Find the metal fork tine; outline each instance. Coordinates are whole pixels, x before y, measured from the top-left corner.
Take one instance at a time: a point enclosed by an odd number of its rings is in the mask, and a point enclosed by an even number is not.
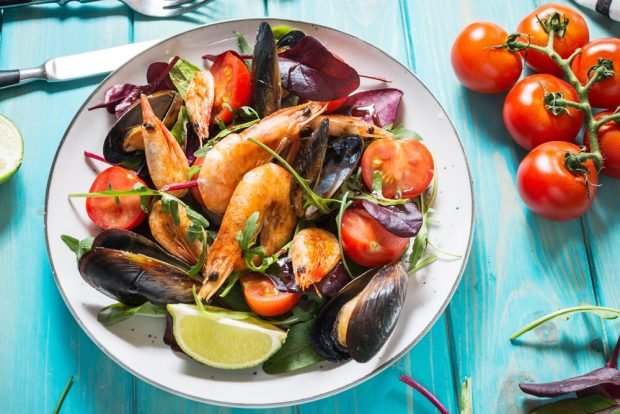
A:
[[[180,6],[176,6],[167,5],[163,8],[166,12],[170,12],[169,16],[174,16],[186,13],[196,9],[205,5],[209,3],[214,0],[200,0],[197,2],[193,3],[191,1],[183,1]],[[177,0],[180,1],[182,0]]]

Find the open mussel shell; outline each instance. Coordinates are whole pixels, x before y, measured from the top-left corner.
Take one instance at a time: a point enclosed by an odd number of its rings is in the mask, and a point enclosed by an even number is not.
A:
[[[407,284],[407,275],[401,263],[393,263],[378,269],[372,269],[350,282],[332,299],[325,305],[315,320],[311,334],[313,345],[318,354],[330,361],[339,361],[351,358],[359,362],[366,362],[376,355],[383,346],[393,331],[404,302]]]
[[[300,146],[293,167],[298,174],[307,181],[310,187],[314,186],[320,175],[325,158],[328,145],[329,133],[329,121],[326,117],[312,133],[309,137],[302,138]],[[304,215],[304,191],[293,178],[293,184],[291,194],[291,202],[299,218]]]
[[[252,95],[252,106],[257,112],[261,118],[269,115],[279,109],[282,92],[279,69],[279,65],[275,40],[273,33],[269,24],[263,21],[259,27],[254,48],[251,73]]]
[[[139,99],[118,119],[107,135],[104,142],[103,151],[104,156],[110,163],[119,163],[125,160],[136,151],[144,149],[141,127],[143,121],[142,116],[142,110]],[[161,91],[148,96],[148,99],[154,112],[158,118],[162,120],[169,130],[176,123],[183,100],[177,92],[173,91]]]
[[[122,230],[107,230],[95,238],[92,250],[83,255],[78,262],[79,271],[84,280],[99,291],[127,305],[136,306],[148,301],[156,304],[179,303],[193,303],[192,286],[199,287],[200,283],[190,278],[186,272],[188,265],[170,255],[150,240],[131,232]]]
[[[363,140],[358,136],[353,135],[351,136],[345,136],[335,139],[328,145],[320,175],[314,188],[315,193],[319,196],[325,198],[331,198],[349,178],[359,164],[363,151]],[[311,206],[306,209],[305,216],[308,219],[316,218],[318,211],[315,206]]]

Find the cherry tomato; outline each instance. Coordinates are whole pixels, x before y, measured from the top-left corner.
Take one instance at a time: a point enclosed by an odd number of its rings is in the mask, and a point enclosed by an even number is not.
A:
[[[524,18],[518,25],[517,32],[529,35],[528,39],[532,44],[545,47],[548,41],[548,35],[543,28],[539,21],[547,18],[554,13],[559,13],[562,19],[567,18],[568,22],[565,32],[562,37],[554,35],[554,49],[563,58],[567,58],[577,49],[585,45],[589,40],[589,30],[585,19],[575,10],[560,4],[550,3],[542,6],[538,8]],[[528,65],[536,72],[547,73],[559,76],[563,75],[562,69],[546,55],[528,48],[525,58]]]
[[[192,187],[191,186],[190,191],[193,197],[202,207],[206,207],[203,200],[198,187],[196,186],[197,187]],[[204,157],[200,157],[195,159],[192,165],[199,165],[201,166],[204,161]],[[190,179],[190,180],[194,180],[198,179],[199,173],[200,172],[196,172]]]
[[[553,141],[542,144],[529,153],[520,164],[517,174],[517,184],[520,195],[525,204],[534,212],[548,219],[562,221],[576,218],[584,214],[589,208],[597,192],[598,175],[591,159],[584,164],[588,168],[587,182],[585,177],[572,174],[564,165],[564,158],[567,152],[577,153],[581,150],[577,145],[561,141]]]
[[[614,121],[612,121],[603,125],[598,132],[599,144],[604,160],[604,165],[601,172],[606,175],[615,178],[620,179],[620,125]],[[596,114],[594,119],[599,120],[614,113],[611,111],[606,111]],[[589,138],[587,131],[584,139],[587,150],[590,151]]]
[[[503,49],[494,48],[494,46],[502,45],[506,40],[508,33],[498,25],[488,22],[479,22],[468,25],[459,35],[452,48],[451,60],[454,71],[460,82],[467,88],[475,92],[489,94],[502,92],[510,88],[519,78],[522,72],[522,60],[519,53],[513,53]]]
[[[250,73],[246,65],[241,59],[230,52],[226,52],[218,57],[210,68],[210,71],[214,78],[215,90],[213,110],[214,117],[212,117],[213,123],[216,123],[216,117],[227,123],[232,121],[233,115],[230,110],[224,107],[224,103],[228,103],[232,108],[237,109],[242,106],[249,105],[251,100],[251,78]]]
[[[373,176],[376,170],[380,172],[382,179],[382,190],[384,197],[391,198],[398,194],[403,198],[412,198],[422,193],[431,183],[434,173],[434,162],[430,151],[419,141],[407,139],[383,139],[373,141],[366,149],[363,154],[361,163],[362,169],[362,177],[367,187],[372,189]]]
[[[336,111],[343,105],[347,98],[347,96],[331,101],[320,102],[321,104],[326,105],[327,105],[324,113],[332,113]]]
[[[356,263],[363,266],[372,267],[388,263],[400,257],[405,251],[409,242],[409,238],[401,238],[391,233],[387,230],[364,210],[358,209],[347,209],[342,216],[341,231],[343,247],[344,251],[349,258]]]
[[[584,46],[581,53],[573,61],[571,66],[577,77],[582,84],[588,81],[588,70],[598,63],[598,58],[605,58],[609,59],[613,62],[615,74],[611,77],[601,80],[592,87],[589,92],[589,101],[592,106],[609,109],[616,109],[620,104],[620,39],[614,38],[606,38],[593,41]]]
[[[244,297],[249,307],[257,314],[261,316],[276,316],[281,315],[289,311],[299,302],[301,295],[296,293],[281,292],[277,290],[270,279],[266,276],[259,273],[246,273],[240,277],[241,284]]]
[[[536,74],[523,79],[513,87],[507,96],[503,108],[503,118],[505,126],[514,140],[524,148],[530,150],[545,142],[552,141],[574,141],[581,127],[583,120],[582,112],[574,108],[568,108],[568,112],[557,115],[552,114],[546,107],[544,101],[545,90],[549,92],[561,92],[564,98],[573,101],[578,101],[577,93],[572,86],[560,79],[548,74]]]
[[[147,216],[142,209],[140,203],[140,197],[136,196],[121,196],[117,198],[113,197],[89,198],[86,199],[86,211],[91,220],[98,226],[104,229],[116,228],[125,229],[132,229],[138,226]],[[136,174],[129,170],[118,166],[113,166],[101,172],[95,179],[90,189],[90,192],[97,192],[109,189],[116,190],[130,190],[138,183],[146,187],[146,185]]]

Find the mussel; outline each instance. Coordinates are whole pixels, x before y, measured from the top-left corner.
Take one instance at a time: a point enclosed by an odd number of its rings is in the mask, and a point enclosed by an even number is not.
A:
[[[136,151],[144,149],[144,143],[142,137],[141,126],[143,121],[142,116],[142,110],[139,99],[118,119],[107,135],[104,142],[103,151],[104,156],[110,163],[120,163],[129,157]],[[179,94],[174,91],[161,91],[148,96],[148,99],[156,116],[161,120],[169,130],[176,123],[183,101]]]
[[[276,111],[280,108],[280,102],[282,93],[280,80],[279,65],[275,40],[273,33],[269,24],[263,21],[259,27],[254,48],[251,73],[252,95],[252,105],[261,118],[267,116]]]
[[[300,147],[294,162],[293,167],[297,173],[307,181],[311,189],[315,184],[320,175],[325,158],[328,144],[329,134],[329,120],[325,119],[321,123],[318,128],[314,130],[310,136],[301,139]],[[299,218],[304,215],[304,191],[292,177],[291,202]]]
[[[285,35],[281,37],[277,43],[278,50],[288,49],[288,48],[292,47],[298,43],[302,39],[306,36],[305,33],[299,30],[292,30]]]
[[[361,158],[363,150],[363,140],[357,136],[345,136],[333,140],[327,149],[319,177],[314,188],[314,192],[321,197],[326,198],[332,197],[338,190],[349,178],[357,167]],[[309,219],[315,218],[318,212],[317,208],[313,206],[309,206],[305,212],[305,217]]]
[[[79,271],[85,281],[99,291],[127,305],[136,306],[148,301],[156,304],[179,303],[193,303],[192,287],[200,287],[200,282],[191,279],[187,274],[188,264],[166,252],[155,243],[131,231],[113,229],[104,231],[94,238],[92,250],[84,254],[78,262]]]
[[[311,333],[312,343],[318,354],[330,361],[339,361],[351,358],[358,362],[367,362],[381,349],[393,331],[404,302],[407,284],[407,275],[402,263],[391,263],[379,269],[370,270],[349,283],[323,307],[314,322]]]

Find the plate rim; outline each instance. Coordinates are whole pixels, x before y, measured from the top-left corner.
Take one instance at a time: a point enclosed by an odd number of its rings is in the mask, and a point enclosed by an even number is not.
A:
[[[129,59],[105,77],[95,88],[84,101],[71,120],[58,144],[48,175],[44,208],[44,228],[46,244],[46,249],[51,271],[57,288],[66,306],[75,320],[86,335],[105,355],[130,374],[155,387],[171,394],[202,403],[235,408],[275,408],[293,406],[323,399],[340,393],[350,389],[372,378],[391,366],[411,350],[430,330],[444,313],[460,284],[470,256],[475,228],[475,196],[470,164],[459,134],[448,112],[430,89],[410,68],[387,52],[360,37],[339,29],[321,24],[297,19],[267,17],[241,18],[221,20],[205,24],[162,39]],[[404,69],[415,78],[437,103],[447,118],[450,127],[456,136],[464,159],[467,173],[471,198],[470,232],[462,264],[455,282],[445,300],[430,322],[414,340],[400,352],[377,367],[370,373],[344,386],[310,397],[282,402],[253,404],[241,404],[209,399],[175,390],[150,379],[126,365],[118,359],[93,335],[69,304],[68,299],[57,274],[51,252],[48,228],[48,208],[52,176],[60,152],[79,115],[86,109],[89,102],[101,89],[103,85],[121,69],[146,53],[168,41],[205,28],[241,22],[259,22],[272,22],[296,24],[304,24],[333,31],[361,42],[367,46],[375,49]]]

